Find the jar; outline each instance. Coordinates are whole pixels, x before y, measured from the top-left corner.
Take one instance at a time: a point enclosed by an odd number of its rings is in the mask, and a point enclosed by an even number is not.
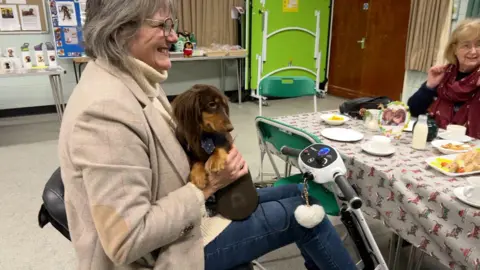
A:
[[[378,120],[380,112],[380,110],[374,109],[368,109],[370,110],[366,110],[364,115],[363,118],[365,127],[366,127],[370,130],[378,130],[379,128]]]

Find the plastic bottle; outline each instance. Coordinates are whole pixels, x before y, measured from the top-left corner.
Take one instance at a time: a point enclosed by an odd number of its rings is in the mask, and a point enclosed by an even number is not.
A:
[[[192,32],[190,35],[190,42],[192,43],[193,47],[193,49],[197,49],[196,48],[197,41],[194,33]]]
[[[427,116],[425,115],[420,115],[418,118],[417,122],[413,131],[412,148],[416,149],[417,150],[422,150],[426,148],[426,147],[428,132]]]

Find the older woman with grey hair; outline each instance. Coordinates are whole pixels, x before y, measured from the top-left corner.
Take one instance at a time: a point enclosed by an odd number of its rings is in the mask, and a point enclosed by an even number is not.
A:
[[[205,216],[205,201],[214,193],[247,173],[248,167],[235,146],[230,152],[223,172],[210,176],[209,185],[204,191],[187,182],[190,170],[188,159],[182,147],[175,137],[170,105],[160,83],[166,80],[170,69],[169,46],[177,41],[172,0],[88,0],[86,21],[84,32],[86,53],[92,59],[86,67],[82,77],[69,100],[60,130],[59,151],[62,176],[65,188],[65,196],[69,230],[79,263],[79,269],[163,269],[167,270],[214,269],[229,269],[247,263],[264,254],[293,242],[299,246],[308,269],[356,269],[334,228],[327,218],[314,228],[308,229],[299,225],[294,218],[294,209],[303,203],[298,185],[263,189],[259,191],[260,204],[250,218],[241,222],[229,220],[221,216]]]

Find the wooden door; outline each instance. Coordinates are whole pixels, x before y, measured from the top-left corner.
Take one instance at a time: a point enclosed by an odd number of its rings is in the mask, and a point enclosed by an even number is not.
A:
[[[336,33],[332,27],[332,53],[330,63],[329,85],[328,90],[331,94],[349,98],[368,96],[387,96],[395,100],[401,100],[405,70],[405,52],[408,29],[410,6],[410,0],[363,0],[334,0],[334,20],[345,21],[351,26],[358,28],[357,24],[365,28],[364,35],[365,41],[363,50],[357,41],[363,38],[349,37]],[[358,46],[356,49],[351,49],[352,53],[337,45],[348,42],[348,47]],[[337,14],[336,10],[347,10]],[[339,58],[337,54],[348,54]],[[363,12],[361,16],[357,16],[359,12]],[[338,66],[344,66],[340,70]],[[361,66],[357,67],[359,61]],[[365,20],[364,22],[356,20]]]
[[[330,61],[328,80],[328,92],[334,95],[346,97],[354,97],[353,93],[357,92],[362,80],[362,69],[364,62],[364,53],[359,42],[366,36],[368,10],[364,10],[364,4],[369,2],[364,0],[334,0],[332,26],[332,33],[330,55]]]

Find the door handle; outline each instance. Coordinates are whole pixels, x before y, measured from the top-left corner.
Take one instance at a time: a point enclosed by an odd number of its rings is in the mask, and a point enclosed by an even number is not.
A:
[[[363,39],[357,41],[357,43],[359,43],[361,47],[361,49],[364,49],[365,47],[365,37],[361,38]]]

